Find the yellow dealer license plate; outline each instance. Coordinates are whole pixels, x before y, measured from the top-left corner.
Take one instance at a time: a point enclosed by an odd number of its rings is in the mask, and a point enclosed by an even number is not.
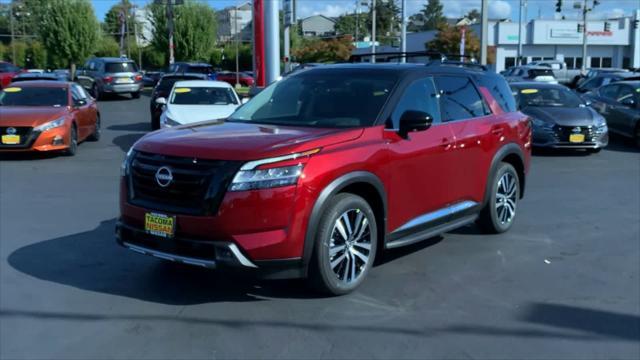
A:
[[[585,135],[583,134],[571,134],[569,138],[569,141],[572,143],[581,143],[585,141]]]
[[[20,144],[20,135],[2,135],[1,140],[2,144],[12,145],[19,144]]]
[[[174,236],[175,226],[175,217],[168,216],[163,214],[153,213],[145,213],[145,231],[150,234],[166,238],[170,238]]]
[[[118,84],[128,84],[133,83],[133,80],[131,78],[123,77],[121,78],[117,78],[115,82]]]

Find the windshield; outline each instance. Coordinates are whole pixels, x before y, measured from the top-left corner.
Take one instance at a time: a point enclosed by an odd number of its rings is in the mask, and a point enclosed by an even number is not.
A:
[[[26,87],[22,88],[18,87],[9,87],[0,92],[0,105],[5,106],[52,106],[56,107],[67,106],[68,102],[67,88],[61,87],[44,87],[40,88],[36,87]]]
[[[568,89],[552,88],[522,88],[517,91],[516,98],[521,109],[529,106],[536,107],[559,107],[576,108],[583,104],[582,100],[576,95]]]
[[[105,72],[108,73],[133,72],[137,72],[139,70],[138,69],[135,63],[131,62],[119,62],[117,63],[106,63],[105,66]]]
[[[232,89],[228,88],[204,87],[179,87],[174,89],[170,102],[171,104],[182,105],[222,105],[237,104],[237,100],[234,95]]]
[[[332,128],[365,127],[373,125],[379,113],[397,82],[397,75],[392,72],[378,71],[373,77],[371,71],[343,70],[345,71],[319,71],[303,72],[275,83],[264,90],[233,114],[229,120],[261,123],[267,124]]]

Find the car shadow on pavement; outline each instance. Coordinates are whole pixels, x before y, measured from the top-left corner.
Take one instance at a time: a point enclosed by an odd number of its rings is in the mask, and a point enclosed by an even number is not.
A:
[[[45,160],[60,157],[64,157],[64,154],[60,152],[17,152],[15,153],[4,153],[0,154],[0,161],[13,161],[36,160]]]
[[[118,245],[115,240],[115,219],[101,222],[97,228],[93,230],[40,242],[20,248],[9,255],[8,262],[15,269],[36,278],[90,291],[122,296],[158,303],[174,305],[189,305],[225,301],[241,302],[246,301],[262,301],[265,297],[284,298],[309,298],[318,296],[296,280],[263,281],[259,279],[252,273],[211,270],[190,266],[177,264],[134,253]]]
[[[150,121],[146,121],[148,122],[143,122],[128,124],[116,125],[112,125],[107,128],[107,130],[120,131],[132,131],[147,132],[151,131],[151,125]]]
[[[593,154],[585,150],[575,149],[555,149],[537,148],[533,148],[532,153],[533,156],[544,157],[557,157],[561,156],[568,157],[585,157]]]
[[[622,152],[635,153],[640,153],[640,148],[635,143],[633,139],[628,138],[615,134],[610,134],[610,140],[608,146],[603,150],[608,151]]]
[[[131,133],[133,134],[128,134],[115,137],[112,141],[112,143],[119,147],[122,151],[126,153],[131,147],[135,142],[145,135],[147,134],[145,133]]]

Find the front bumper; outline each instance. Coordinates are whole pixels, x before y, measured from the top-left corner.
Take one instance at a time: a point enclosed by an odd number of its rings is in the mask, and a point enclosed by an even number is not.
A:
[[[66,150],[69,146],[70,140],[70,127],[65,126],[41,132],[32,130],[20,144],[10,145],[0,144],[0,152],[42,152]]]
[[[534,130],[532,145],[537,148],[564,149],[600,149],[606,147],[609,141],[608,129],[598,131],[594,128],[585,127],[585,129],[582,134],[585,135],[585,141],[581,142],[570,142],[565,129],[557,127],[552,130]]]

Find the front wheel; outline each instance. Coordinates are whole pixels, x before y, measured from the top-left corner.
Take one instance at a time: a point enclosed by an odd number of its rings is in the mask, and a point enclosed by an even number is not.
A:
[[[76,155],[78,146],[78,141],[77,130],[75,125],[72,125],[70,132],[70,135],[69,146],[65,152],[65,155],[69,156],[73,156]]]
[[[477,223],[486,231],[490,233],[503,233],[510,229],[516,216],[517,204],[520,197],[520,185],[518,173],[513,166],[507,163],[501,163],[498,168],[494,176],[490,181],[490,186],[489,199],[481,213]]]
[[[362,198],[356,195],[346,193],[335,196],[329,203],[321,218],[315,244],[310,270],[310,279],[315,290],[333,295],[340,295],[348,293],[357,288],[363,281],[371,268],[375,258],[377,247],[377,230],[375,216],[369,204]]]
[[[94,131],[90,137],[89,138],[90,141],[99,141],[101,136],[101,124],[100,117],[98,114],[96,117],[95,127]]]

